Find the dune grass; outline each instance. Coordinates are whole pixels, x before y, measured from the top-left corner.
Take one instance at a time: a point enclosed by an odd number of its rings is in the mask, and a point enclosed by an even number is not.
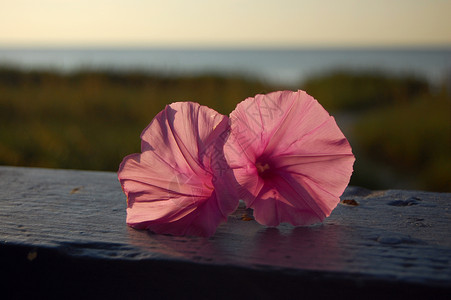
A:
[[[376,161],[390,165],[404,178],[408,178],[416,188],[439,191],[451,191],[451,99],[443,92],[436,95],[422,96],[415,98],[409,103],[403,103],[395,106],[390,109],[382,108],[368,112],[356,123],[353,131],[360,146],[364,149],[365,153]]]
[[[391,75],[373,71],[356,71],[339,70],[313,77],[307,80],[303,85],[304,89],[306,90],[317,99],[321,99],[321,103],[327,110],[332,112],[343,111],[353,111],[357,112],[392,105],[396,105],[406,103],[411,103],[412,99],[420,95],[429,93],[429,86],[426,81],[412,75],[399,76]]]
[[[285,88],[266,84],[251,78],[207,74],[195,76],[168,77],[140,72],[116,72],[108,70],[86,70],[65,74],[50,70],[26,71],[9,67],[0,67],[0,164],[5,165],[116,171],[123,156],[140,151],[139,135],[157,113],[167,104],[177,101],[194,101],[206,105],[224,114],[230,113],[238,103],[248,97]],[[320,101],[331,113],[352,115],[350,138],[357,160],[351,183],[372,188],[415,188],[442,191],[451,191],[450,175],[451,165],[451,118],[450,97],[447,91],[433,94],[424,80],[407,76],[397,77],[371,72],[357,73],[340,71],[313,78],[299,84],[299,88],[304,89]],[[391,176],[384,176],[388,169]],[[377,170],[382,166],[388,166],[383,170]]]
[[[27,72],[4,67],[0,72],[0,159],[0,164],[116,171],[123,156],[140,150],[139,134],[165,105],[177,101],[194,101],[211,107],[222,113],[227,114],[232,111],[238,102],[251,95],[271,91],[268,87],[259,82],[244,78],[213,76],[208,75],[193,77],[171,78],[136,72],[122,73],[107,71],[83,71],[71,74],[61,74],[49,71],[39,71]]]

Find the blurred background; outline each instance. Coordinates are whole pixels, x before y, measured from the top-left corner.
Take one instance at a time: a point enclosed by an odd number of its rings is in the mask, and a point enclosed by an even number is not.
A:
[[[0,1],[0,165],[116,171],[124,156],[140,151],[140,133],[165,105],[175,101],[194,101],[211,107],[224,114],[230,113],[238,103],[248,97],[281,89],[303,89],[316,98],[335,118],[350,142],[357,159],[351,184],[374,189],[400,188],[451,192],[451,17],[451,0],[410,0],[388,1],[347,0],[299,1],[293,0],[261,1],[247,0],[188,1],[96,0],[26,0]]]

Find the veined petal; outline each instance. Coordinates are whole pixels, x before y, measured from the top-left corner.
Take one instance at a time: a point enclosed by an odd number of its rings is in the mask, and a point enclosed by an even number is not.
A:
[[[190,102],[179,102],[167,106],[142,133],[142,153],[127,156],[123,161],[117,174],[127,198],[127,224],[135,228],[148,229],[157,233],[180,235],[190,234],[208,236],[214,233],[217,226],[238,206],[238,199],[230,186],[234,180],[226,180],[233,177],[232,171],[228,168],[223,153],[223,147],[228,129],[228,118],[204,106]],[[224,181],[216,180],[220,176]]]
[[[306,225],[323,220],[339,202],[339,198],[349,182],[352,171],[352,166],[355,160],[348,142],[333,119],[315,99],[304,92],[281,91],[246,99],[230,114],[231,126],[230,138],[225,145],[225,155],[230,164],[241,190],[240,194],[248,207],[254,208],[254,215],[257,221],[266,225],[275,226],[282,222],[287,222],[296,225]],[[260,181],[251,177],[254,173],[264,184],[256,185]]]
[[[140,223],[150,220],[157,222],[171,222],[179,219],[195,209],[201,202],[210,197],[213,191],[210,177],[201,178],[192,174],[186,174],[180,173],[175,169],[163,161],[152,152],[148,151],[141,154],[126,157],[123,162],[119,171],[119,178],[128,200],[127,219],[127,223],[136,226]]]
[[[273,120],[274,125],[268,133],[268,142],[265,148],[266,155],[277,155],[279,151],[282,151],[290,146],[293,142],[301,140],[305,136],[314,133],[317,128],[332,118],[327,112],[314,98],[302,91],[295,92],[287,91],[268,94],[269,98],[274,100],[266,102],[276,106],[281,107],[285,113],[277,120]]]
[[[207,237],[213,235],[218,225],[222,222],[226,222],[226,217],[221,212],[219,208],[217,199],[215,194],[212,194],[210,198],[207,199],[193,210],[189,212],[181,218],[170,221],[163,222],[149,221],[144,221],[132,226],[139,229],[148,229],[158,234],[168,234],[180,236],[184,235],[197,236],[203,236]]]
[[[141,135],[142,142],[141,147],[142,152],[149,150],[153,151],[167,161],[171,161],[181,168],[188,167],[195,173],[203,173],[203,161],[206,151],[213,146],[219,136],[221,136],[228,126],[228,118],[207,107],[191,102],[177,102],[167,106],[158,114]]]
[[[307,203],[307,201],[314,201],[308,197],[302,201],[300,195],[298,194],[289,187],[286,191],[282,188],[287,185],[274,184],[265,185],[261,192],[258,196],[258,200],[254,201],[252,207],[254,210],[254,217],[258,223],[268,226],[277,226],[281,223],[289,223],[296,226],[307,225],[317,223],[323,220],[325,216],[319,216]],[[299,199],[298,203],[290,203],[287,199],[291,200]]]

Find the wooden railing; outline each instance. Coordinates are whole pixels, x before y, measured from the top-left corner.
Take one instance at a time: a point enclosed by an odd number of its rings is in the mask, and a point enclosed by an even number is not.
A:
[[[134,299],[183,298],[226,299],[366,299],[370,298],[385,299],[413,298],[418,299],[445,299],[451,295],[451,194],[400,190],[373,191],[349,186],[342,197],[342,202],[321,225],[294,228],[288,225],[272,228],[261,226],[252,219],[252,213],[241,206],[211,238],[165,236],[132,229],[125,224],[125,198],[115,173],[11,167],[0,167],[0,251],[2,298],[43,297],[59,296],[63,299],[84,297]]]

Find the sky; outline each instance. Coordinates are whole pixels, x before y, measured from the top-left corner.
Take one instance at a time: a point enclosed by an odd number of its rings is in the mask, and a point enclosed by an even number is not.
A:
[[[165,0],[161,1],[143,0],[0,0],[0,47],[17,46],[146,46],[221,47],[273,47],[278,48],[312,46],[356,47],[367,46],[451,46],[451,0],[277,0],[273,1],[259,0]]]

